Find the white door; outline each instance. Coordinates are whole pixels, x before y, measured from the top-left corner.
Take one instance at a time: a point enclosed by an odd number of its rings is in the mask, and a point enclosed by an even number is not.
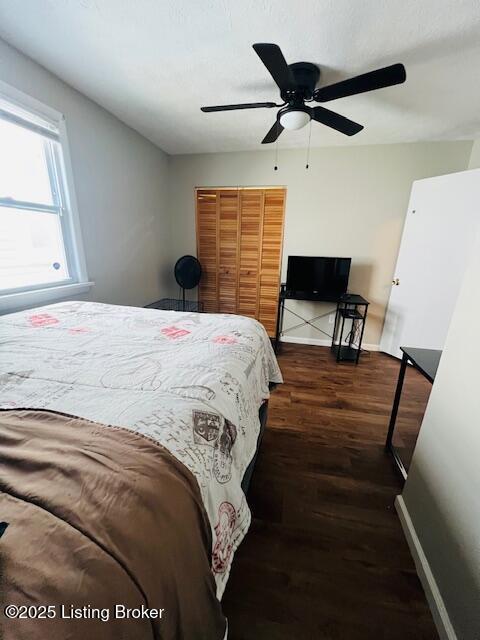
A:
[[[400,356],[399,346],[442,349],[469,255],[473,245],[474,233],[480,217],[480,170],[473,170],[416,181],[413,185],[394,276],[394,280],[388,305],[380,348],[391,355]]]

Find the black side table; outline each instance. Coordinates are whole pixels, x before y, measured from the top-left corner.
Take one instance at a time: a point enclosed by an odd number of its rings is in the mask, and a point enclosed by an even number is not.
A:
[[[367,315],[369,302],[360,295],[352,294],[346,294],[337,301],[337,306],[331,347],[336,356],[337,362],[346,361],[354,362],[358,364],[361,352],[361,348]],[[343,337],[346,319],[351,321],[351,326],[350,331],[347,335],[347,344],[341,344],[345,341]],[[359,335],[358,342],[355,337]]]
[[[407,471],[401,459],[398,451],[393,444],[393,437],[401,396],[405,374],[408,362],[426,378],[433,384],[440,360],[442,354],[442,350],[438,350],[406,347],[400,347],[403,354],[396,389],[385,447],[386,451],[392,454],[396,466],[405,481],[407,477]]]
[[[179,299],[168,298],[164,298],[152,303],[145,306],[145,308],[151,308],[163,310],[167,310],[191,312],[203,312],[203,302],[192,301]]]

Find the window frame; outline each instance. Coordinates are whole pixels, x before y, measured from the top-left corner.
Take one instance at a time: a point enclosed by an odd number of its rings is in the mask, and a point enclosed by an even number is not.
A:
[[[49,175],[53,201],[52,205],[43,205],[4,198],[0,198],[0,203],[4,206],[32,211],[39,211],[59,216],[69,278],[54,282],[8,289],[0,289],[0,313],[55,300],[75,294],[87,292],[95,283],[89,281],[87,271],[73,178],[65,118],[63,114],[5,83],[0,80],[0,99],[27,113],[33,119],[38,118],[43,122],[53,127],[59,133],[55,137],[57,143],[45,136],[47,170]]]

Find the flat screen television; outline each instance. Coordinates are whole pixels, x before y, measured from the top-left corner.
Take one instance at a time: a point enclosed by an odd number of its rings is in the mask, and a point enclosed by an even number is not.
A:
[[[289,256],[288,260],[286,289],[288,294],[298,298],[318,300],[336,300],[347,292],[348,282],[351,262],[351,258],[329,257]]]

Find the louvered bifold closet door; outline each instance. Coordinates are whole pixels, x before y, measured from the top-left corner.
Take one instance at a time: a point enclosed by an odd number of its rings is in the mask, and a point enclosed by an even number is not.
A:
[[[197,255],[201,263],[203,272],[199,288],[199,300],[203,303],[205,312],[234,313],[258,319],[264,326],[271,337],[275,335],[276,321],[279,293],[284,220],[285,188],[209,188],[197,190]]]
[[[237,313],[238,273],[238,268],[239,214],[239,190],[218,190],[217,195],[218,221],[218,313]]]
[[[258,293],[258,319],[265,327],[269,336],[273,337],[275,334],[280,284],[284,218],[285,198],[286,193],[284,189],[265,189],[264,195],[262,241],[262,248],[260,262],[260,269]]]
[[[217,199],[217,192],[213,190],[198,190],[197,195],[196,209],[197,217],[197,256],[202,266],[202,275],[199,287],[199,300],[203,302],[205,312],[214,313],[218,311],[218,248]]]
[[[240,236],[238,295],[237,314],[258,318],[258,303],[260,264],[262,241],[262,226],[264,195],[264,190],[245,189],[240,191]]]

